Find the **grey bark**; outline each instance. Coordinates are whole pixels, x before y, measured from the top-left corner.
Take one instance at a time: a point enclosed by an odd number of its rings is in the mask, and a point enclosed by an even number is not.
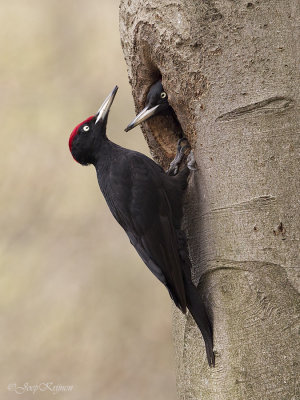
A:
[[[298,0],[243,1],[223,0],[122,0],[120,7],[120,25],[121,39],[137,111],[143,108],[148,87],[161,75],[164,87],[184,131],[195,151],[198,168],[190,182],[185,207],[185,226],[187,231],[195,281],[204,295],[214,323],[216,367],[211,370],[207,365],[202,339],[191,317],[174,310],[174,331],[178,370],[178,394],[181,399],[229,400],[268,399],[300,399],[298,382],[299,371],[299,257],[300,223],[299,196],[299,170],[300,162],[299,115],[300,85],[299,62],[299,28],[300,8]],[[144,124],[143,130],[155,160],[166,166],[173,154],[177,138],[173,122],[161,117]]]

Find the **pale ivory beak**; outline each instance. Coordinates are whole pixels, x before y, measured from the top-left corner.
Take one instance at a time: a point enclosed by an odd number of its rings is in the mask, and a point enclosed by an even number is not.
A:
[[[99,121],[103,121],[107,115],[114,100],[116,94],[118,90],[118,86],[115,86],[115,87],[111,93],[110,93],[101,106],[96,114],[97,116],[95,123],[96,125]]]
[[[155,114],[157,109],[160,106],[158,105],[157,105],[151,108],[150,107],[148,104],[135,118],[130,124],[126,127],[125,132],[127,132],[132,129],[139,124],[143,122]]]

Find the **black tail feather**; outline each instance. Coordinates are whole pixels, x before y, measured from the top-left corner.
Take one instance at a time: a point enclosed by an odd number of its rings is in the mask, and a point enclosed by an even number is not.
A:
[[[208,315],[204,301],[196,286],[193,284],[191,276],[191,270],[192,266],[189,257],[186,238],[185,233],[181,230],[177,230],[177,235],[179,246],[180,256],[182,260],[182,269],[184,280],[185,289],[187,302],[187,306],[189,310],[201,332],[205,343],[207,358],[210,367],[215,367],[215,356],[213,350],[213,331],[212,324]]]
[[[203,301],[199,292],[192,282],[191,282],[188,277],[185,281],[187,301],[188,308],[195,321],[199,328],[202,334],[205,343],[207,358],[210,367],[215,367],[215,356],[213,350],[213,331],[212,326]]]

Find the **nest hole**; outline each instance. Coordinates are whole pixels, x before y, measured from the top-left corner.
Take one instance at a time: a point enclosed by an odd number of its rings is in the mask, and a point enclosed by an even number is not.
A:
[[[176,153],[178,140],[184,136],[183,130],[173,107],[169,111],[156,116],[155,116],[144,123],[144,133],[149,146],[152,153],[155,158],[165,169],[169,164],[174,157]],[[164,85],[164,80],[161,73],[158,68],[150,64],[149,67],[148,83],[143,90],[142,104],[145,106],[147,94],[151,86],[159,80],[162,80]],[[170,100],[171,98],[172,103],[176,103],[175,97],[165,86],[164,88]]]

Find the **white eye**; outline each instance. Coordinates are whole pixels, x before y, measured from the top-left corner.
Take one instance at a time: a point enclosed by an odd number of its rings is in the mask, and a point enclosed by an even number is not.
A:
[[[168,95],[164,92],[161,92],[161,95],[160,95],[162,99],[166,98],[167,96]]]
[[[83,131],[86,132],[90,130],[90,127],[87,125],[86,124],[83,128]]]

